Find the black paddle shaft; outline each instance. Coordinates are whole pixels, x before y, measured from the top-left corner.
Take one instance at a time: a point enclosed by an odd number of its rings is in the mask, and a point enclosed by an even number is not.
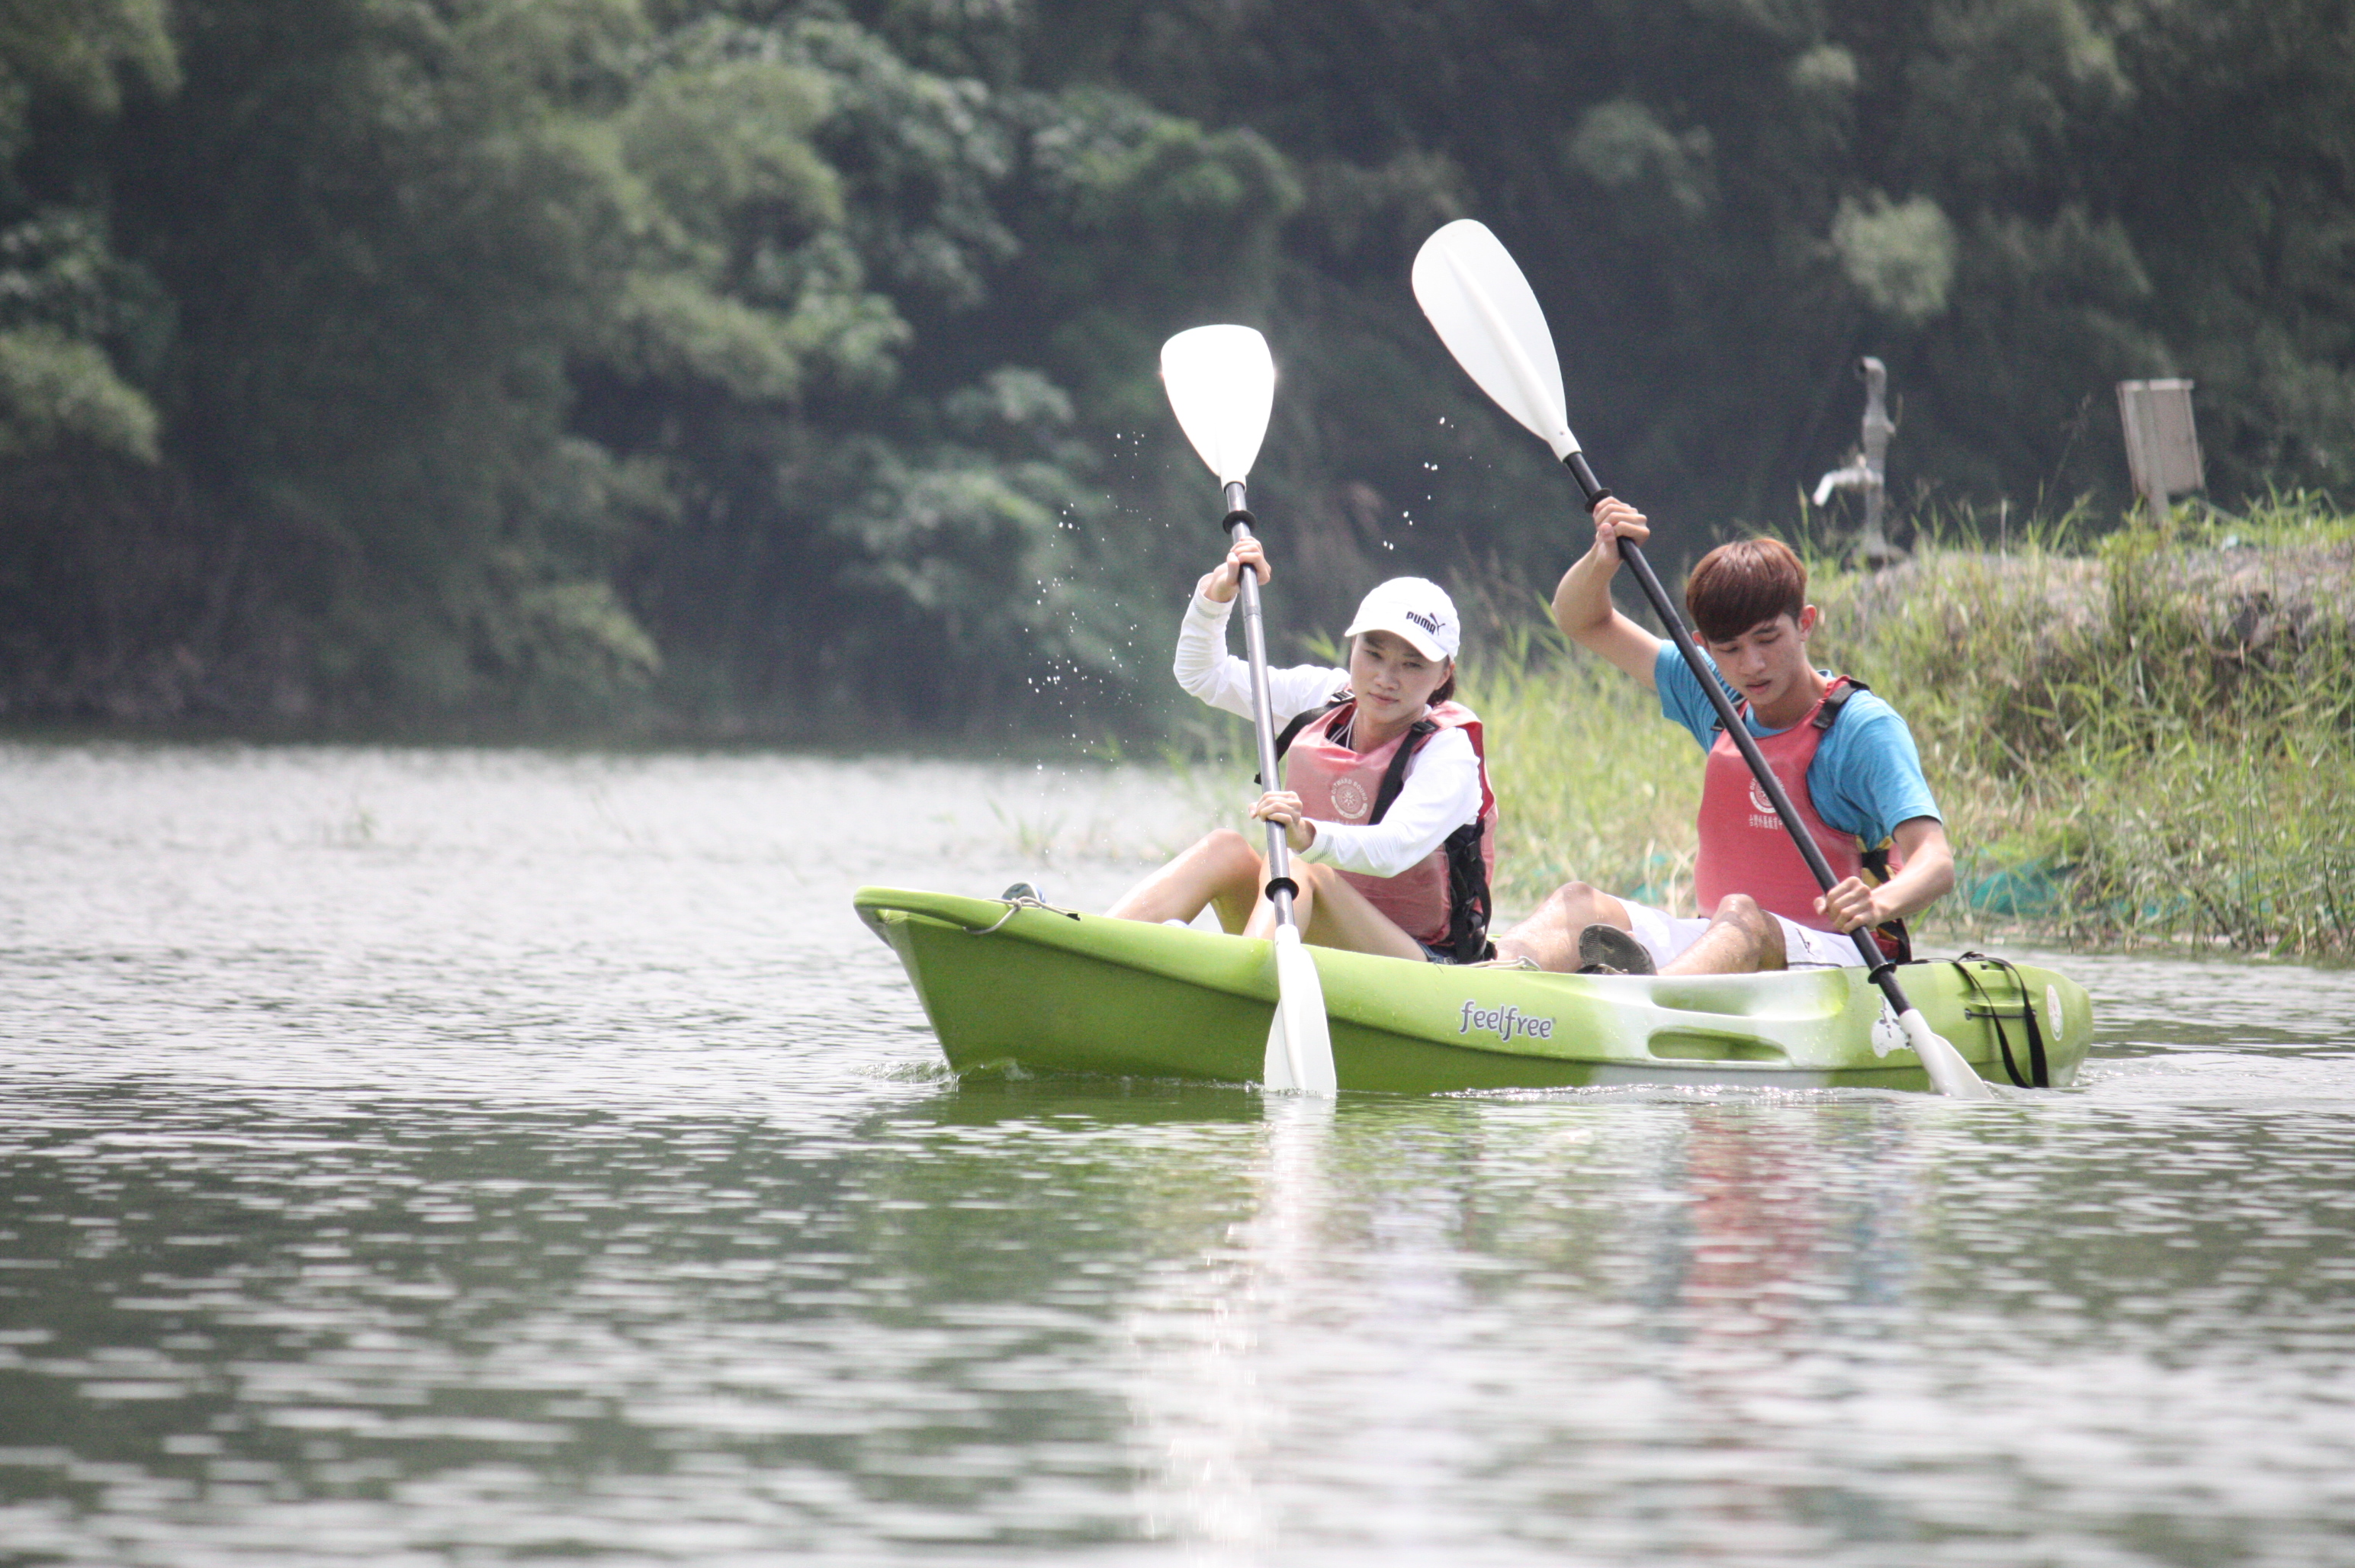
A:
[[[1828,892],[1838,881],[1814,838],[1796,816],[1781,782],[1767,763],[1747,726],[1674,607],[1640,547],[1623,538],[1616,541],[1621,557],[1628,562],[1654,611],[1713,705],[1722,726],[1740,752],[1821,888]],[[1850,933],[1873,978],[1900,1014],[1911,1008],[1893,974],[1893,965],[1869,928],[1859,928]],[[1598,483],[1582,453],[1573,451],[1563,460],[1583,493],[1589,513],[1612,494]]]
[[[1251,681],[1260,777],[1266,790],[1278,788],[1274,731],[1258,573],[1246,568],[1237,573]],[[1292,902],[1296,885],[1289,874],[1289,850],[1285,827],[1272,820],[1267,823],[1266,891],[1281,925],[1296,924]],[[1241,481],[1228,482],[1224,491],[1228,510],[1224,524],[1237,542],[1252,538],[1252,517],[1245,507],[1246,488]]]

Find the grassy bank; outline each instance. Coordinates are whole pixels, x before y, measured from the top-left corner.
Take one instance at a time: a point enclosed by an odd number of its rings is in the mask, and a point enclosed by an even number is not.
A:
[[[1898,706],[1911,723],[1959,852],[1962,891],[1936,912],[1932,933],[1955,936],[2004,929],[2105,944],[2172,941],[2302,955],[2355,955],[2355,517],[2294,499],[2234,517],[2210,516],[2165,531],[2139,526],[2083,540],[2058,528],[1999,551],[1929,543],[1904,565],[1867,575],[1818,567],[1813,596],[1827,613],[1817,661],[1859,675]],[[1689,905],[1692,820],[1701,770],[1690,740],[1658,718],[1654,701],[1598,661],[1534,635],[1468,666],[1465,696],[1488,722],[1493,774],[1505,805],[1503,903],[1519,909],[1571,876]]]

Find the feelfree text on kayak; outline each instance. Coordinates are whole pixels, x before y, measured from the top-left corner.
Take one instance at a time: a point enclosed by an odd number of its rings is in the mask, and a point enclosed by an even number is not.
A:
[[[1550,1040],[1557,1021],[1553,1019],[1523,1014],[1516,1006],[1484,1009],[1476,1000],[1466,1000],[1463,1006],[1459,1035],[1467,1034],[1476,1029],[1496,1034],[1507,1042],[1518,1035],[1539,1040]]]

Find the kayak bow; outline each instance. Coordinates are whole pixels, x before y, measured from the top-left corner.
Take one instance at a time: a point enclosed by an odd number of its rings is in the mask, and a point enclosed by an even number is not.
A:
[[[1645,1083],[1931,1089],[1928,1074],[1862,968],[1807,969],[1747,976],[1594,976],[1419,963],[1312,947],[1329,1016],[1333,1055],[1341,1089],[1414,1093]],[[854,896],[860,917],[900,955],[953,1068],[962,1072],[1068,1072],[1239,1083],[1258,1081],[1277,994],[1274,955],[1267,941],[939,893],[868,887]],[[2030,1072],[2025,1012],[2033,1009],[2051,1084],[2072,1083],[2091,1041],[2091,1002],[2080,986],[2048,969],[1963,960],[1904,965],[1908,996],[1982,1079],[2018,1082]]]

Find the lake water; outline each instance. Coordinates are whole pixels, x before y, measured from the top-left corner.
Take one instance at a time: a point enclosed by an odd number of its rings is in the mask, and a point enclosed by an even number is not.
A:
[[[1199,810],[1146,774],[737,756],[606,758],[486,752],[0,746],[0,1563],[18,1564],[940,1563],[2322,1564],[2355,1557],[2355,975],[2288,966],[2069,957],[2096,1000],[2100,1043],[2079,1087],[1986,1110],[1895,1094],[1612,1092],[1268,1105],[1243,1090],[1078,1080],[959,1083],[949,1076],[893,957],[851,915],[848,893],[865,880],[986,892],[1045,866],[1059,901],[1100,906],[1140,869],[1114,853],[1182,837]]]

